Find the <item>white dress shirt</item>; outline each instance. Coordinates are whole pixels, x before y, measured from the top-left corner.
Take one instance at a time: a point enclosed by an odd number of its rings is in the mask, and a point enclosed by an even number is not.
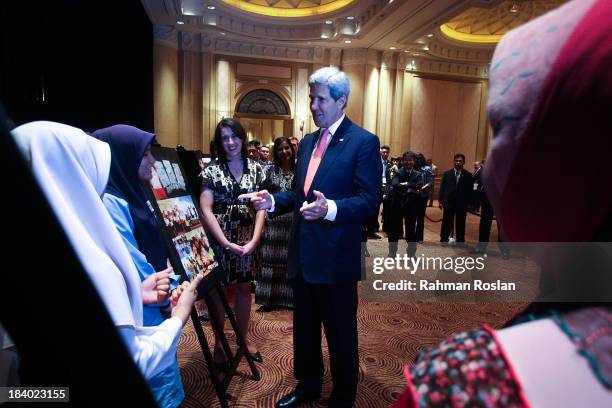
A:
[[[327,203],[328,209],[327,213],[323,219],[330,221],[335,221],[337,213],[337,206],[334,200],[326,199]],[[327,137],[326,143],[329,145],[330,142],[346,115],[343,113],[341,117],[328,128],[329,131]],[[272,195],[272,205],[268,212],[274,212],[275,204],[274,198]],[[320,141],[318,140],[315,144],[311,154],[311,159]],[[320,133],[322,133],[324,128],[320,128]]]

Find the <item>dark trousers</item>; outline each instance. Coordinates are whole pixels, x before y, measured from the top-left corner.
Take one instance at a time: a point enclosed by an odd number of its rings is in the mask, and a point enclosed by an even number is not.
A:
[[[443,217],[440,236],[441,238],[440,242],[448,242],[452,227],[455,221],[455,233],[457,242],[465,242],[465,226],[466,222],[467,210],[465,209],[453,208],[444,208],[443,213]]]
[[[343,407],[352,407],[356,397],[359,369],[357,322],[357,282],[345,284],[314,284],[306,282],[301,275],[292,280],[294,299],[293,334],[294,344],[294,374],[298,382],[297,390],[304,393],[318,395],[321,389],[323,373],[323,361],[321,339],[321,325],[322,323],[328,343],[333,389],[328,406]]]
[[[494,214],[493,210],[491,206],[488,202],[488,200],[483,200],[481,207],[481,214],[479,226],[479,242],[489,242],[490,233]]]
[[[412,197],[402,204],[397,202],[393,203],[393,207],[391,212],[392,216],[390,222],[388,239],[389,243],[397,243],[400,237],[404,236],[408,244],[408,248],[407,252],[412,255],[416,250],[416,227],[418,200],[418,197]],[[402,234],[404,227],[405,235]]]
[[[385,233],[389,234],[389,226],[391,223],[391,211],[390,204],[391,200],[389,196],[387,196],[383,199],[382,204],[382,229]]]
[[[417,209],[416,224],[416,241],[424,241],[424,225],[426,210],[428,202],[429,197],[423,197],[419,196],[418,201]]]
[[[494,213],[493,209],[488,200],[485,196],[481,204],[481,216],[479,226],[479,242],[478,247],[483,250],[487,248],[489,240],[493,217],[494,217]],[[498,239],[500,250],[503,252],[510,253],[508,248],[505,244],[504,246],[501,230],[498,222],[497,224],[498,230]]]
[[[366,225],[367,233],[368,235],[372,235],[376,233],[380,230],[380,226],[378,216],[379,216],[382,202],[382,192],[378,202],[377,209],[375,215],[372,216],[367,219],[366,220]]]

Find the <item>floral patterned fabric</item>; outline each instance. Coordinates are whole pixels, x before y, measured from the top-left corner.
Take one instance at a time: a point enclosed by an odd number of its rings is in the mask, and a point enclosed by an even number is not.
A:
[[[211,164],[202,172],[202,188],[212,190],[214,199],[213,204],[213,212],[226,237],[230,242],[243,245],[249,242],[253,236],[256,212],[247,200],[238,200],[240,194],[259,191],[262,183],[265,178],[261,165],[248,158],[245,162],[243,174],[240,180],[235,180],[226,163],[219,163]],[[249,282],[253,280],[257,252],[243,257],[238,256],[225,250],[216,242],[211,243],[217,259],[227,273],[225,284]]]
[[[492,329],[485,325],[482,329],[476,329],[453,335],[434,348],[421,352],[414,367],[406,367],[405,374],[409,385],[406,391],[393,407],[406,407],[529,407],[522,394],[521,387],[495,339]]]
[[[263,240],[260,247],[261,259],[261,267],[257,276],[257,283],[255,293],[255,302],[260,305],[293,307],[293,293],[290,281],[288,277],[288,243],[293,216],[291,212],[266,221]],[[265,180],[261,189],[266,189],[271,193],[283,192],[291,189],[294,174],[290,171],[286,172],[274,165],[264,168]]]

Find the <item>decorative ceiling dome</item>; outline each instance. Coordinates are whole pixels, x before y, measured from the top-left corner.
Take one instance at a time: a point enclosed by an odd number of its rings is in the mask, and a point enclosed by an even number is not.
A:
[[[244,11],[267,16],[293,18],[300,17],[317,16],[337,11],[353,3],[356,0],[220,0],[226,4]]]
[[[505,33],[563,4],[566,0],[516,0],[514,1],[504,1],[495,7],[489,8],[472,7],[457,16],[450,21],[440,26],[441,33],[447,38],[463,42],[481,44],[497,44]]]

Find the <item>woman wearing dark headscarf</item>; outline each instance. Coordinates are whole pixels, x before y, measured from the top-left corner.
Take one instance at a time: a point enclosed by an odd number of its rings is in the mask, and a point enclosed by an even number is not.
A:
[[[111,153],[109,145],[85,134],[82,130],[52,122],[33,122],[19,127],[12,132],[58,220],[63,228],[70,243],[88,275],[92,280],[130,354],[155,393],[159,390],[154,381],[169,367],[176,364],[176,352],[182,328],[189,317],[196,297],[196,289],[202,278],[198,277],[173,295],[172,317],[153,327],[143,327],[143,305],[159,300],[159,286],[155,289],[155,280],[150,278],[142,283],[133,260],[101,199],[107,183],[111,165]]]
[[[160,271],[167,273],[172,272],[167,266],[167,253],[158,228],[156,219],[148,204],[141,182],[151,180],[155,159],[151,153],[151,144],[154,140],[154,135],[131,126],[123,125],[116,125],[96,131],[91,135],[109,144],[112,156],[109,180],[103,199],[104,203],[122,238],[136,266],[142,280]],[[173,364],[148,381],[160,406],[165,407],[174,407],[179,405],[184,397],[184,393],[176,361]],[[143,322],[145,326],[157,326],[165,320],[161,310],[170,304],[167,299],[158,304],[146,305],[143,309]]]
[[[608,177],[612,148],[610,110],[612,103],[612,35],[612,3],[608,0],[574,0],[506,34],[496,49],[491,65],[488,110],[494,136],[483,179],[488,197],[508,240],[530,243],[526,247],[542,266],[543,277],[565,267],[559,261],[572,261],[575,269],[564,271],[572,284],[557,286],[557,300],[566,301],[579,294],[576,288],[589,281],[592,292],[582,294],[581,302],[602,302],[595,305],[583,303],[540,303],[523,316],[529,321],[496,331],[486,326],[450,336],[441,345],[422,352],[413,366],[405,368],[407,389],[393,407],[455,406],[570,407],[612,407],[612,310],[610,306],[612,266],[609,254],[609,243],[612,239],[612,177]],[[583,254],[572,251],[571,258],[562,252],[566,248],[586,248],[589,255],[605,254],[595,263]],[[588,175],[574,169],[575,158],[591,157]],[[536,163],[551,172],[534,172],[529,163]],[[550,264],[544,251],[552,247],[554,251]],[[585,245],[585,241],[602,241],[608,243]],[[592,268],[604,273],[594,275]],[[551,245],[565,242],[573,245]]]

